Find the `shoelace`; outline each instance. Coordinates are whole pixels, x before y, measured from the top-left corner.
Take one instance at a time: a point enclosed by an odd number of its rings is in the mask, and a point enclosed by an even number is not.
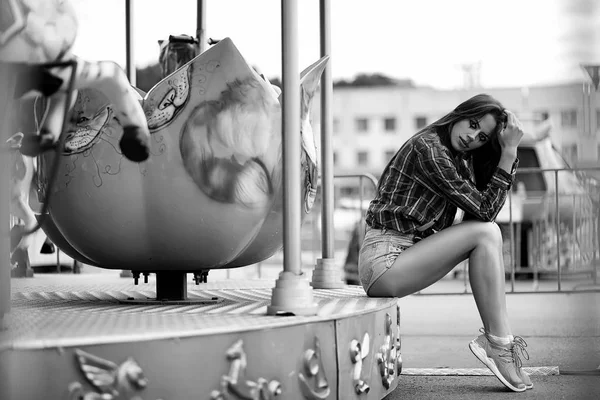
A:
[[[526,349],[527,344],[523,338],[519,336],[514,336],[513,345],[511,351],[517,367],[521,369],[522,365],[521,356],[527,360],[529,360],[529,355]]]
[[[494,347],[502,351],[497,354],[504,362],[509,363],[515,363],[516,367],[519,368],[523,365],[522,364],[520,357],[516,349],[517,345],[517,339],[518,337],[519,349],[524,356],[528,361],[529,356],[526,350],[523,348],[528,346],[525,341],[519,336],[514,336],[514,340],[508,348],[497,344],[489,337],[490,333],[486,332],[484,328],[480,328],[480,332],[485,335],[490,344]]]
[[[506,347],[495,344],[493,342],[489,342],[495,347],[502,350],[502,352],[498,352],[498,356],[503,359],[504,362],[509,363],[514,363],[518,366],[516,359],[518,359],[518,354],[515,359],[514,346],[507,348]],[[520,358],[519,361],[520,363]]]

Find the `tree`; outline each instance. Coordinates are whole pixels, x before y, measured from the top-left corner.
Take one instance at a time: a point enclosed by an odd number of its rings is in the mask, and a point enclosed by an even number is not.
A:
[[[334,82],[334,87],[365,87],[386,86],[409,87],[414,87],[414,83],[409,79],[395,79],[379,73],[369,74],[361,73],[356,75],[352,81],[349,81],[341,79]]]

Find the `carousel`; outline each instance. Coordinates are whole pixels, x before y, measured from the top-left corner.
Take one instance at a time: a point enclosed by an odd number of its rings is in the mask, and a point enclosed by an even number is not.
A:
[[[0,248],[0,399],[162,399],[381,399],[397,387],[402,366],[400,351],[400,311],[394,298],[367,298],[362,287],[345,285],[339,268],[334,264],[333,227],[333,172],[330,53],[330,0],[320,0],[321,58],[300,71],[298,64],[298,0],[282,0],[282,88],[273,85],[246,62],[230,37],[208,43],[204,35],[206,14],[203,2],[198,0],[196,36],[173,36],[161,43],[162,80],[146,93],[135,87],[133,61],[129,55],[127,72],[111,61],[89,62],[72,53],[78,21],[72,4],[66,0],[0,0],[0,66],[2,139],[2,187],[0,217],[3,233]],[[118,276],[63,275],[10,278],[13,269],[38,228],[62,251],[78,262],[108,270],[132,271],[130,280]],[[300,229],[319,192],[322,199],[322,253],[310,274],[302,270]],[[264,261],[283,249],[283,262],[277,280],[211,280],[209,271],[246,267]],[[320,144],[316,143],[310,119],[311,100],[318,93],[321,97]],[[24,113],[32,119],[40,108],[43,116],[34,132],[21,126]],[[131,47],[131,3],[127,1],[127,46]]]

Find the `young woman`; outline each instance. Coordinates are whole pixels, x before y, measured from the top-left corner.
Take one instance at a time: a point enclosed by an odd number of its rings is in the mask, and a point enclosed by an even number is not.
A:
[[[404,144],[387,165],[379,181],[376,197],[371,202],[366,215],[367,230],[359,253],[359,278],[366,292],[371,297],[404,297],[427,287],[442,278],[463,260],[469,259],[469,277],[474,297],[484,326],[483,333],[469,344],[471,350],[509,389],[519,392],[533,387],[530,378],[522,371],[519,351],[528,358],[523,339],[512,335],[506,310],[504,266],[502,252],[502,237],[499,227],[493,222],[501,209],[512,184],[517,164],[517,147],[523,135],[522,125],[512,112],[508,111],[495,99],[488,95],[480,94],[465,101],[448,114],[418,132]],[[464,212],[467,221],[453,225],[458,208]]]

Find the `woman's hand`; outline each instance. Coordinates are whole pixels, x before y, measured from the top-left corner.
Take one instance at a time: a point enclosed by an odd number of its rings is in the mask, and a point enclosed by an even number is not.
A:
[[[512,152],[516,153],[516,150],[522,138],[524,133],[522,124],[517,118],[511,111],[506,110],[507,118],[507,122],[504,128],[499,132],[498,136],[499,142],[503,152]]]

